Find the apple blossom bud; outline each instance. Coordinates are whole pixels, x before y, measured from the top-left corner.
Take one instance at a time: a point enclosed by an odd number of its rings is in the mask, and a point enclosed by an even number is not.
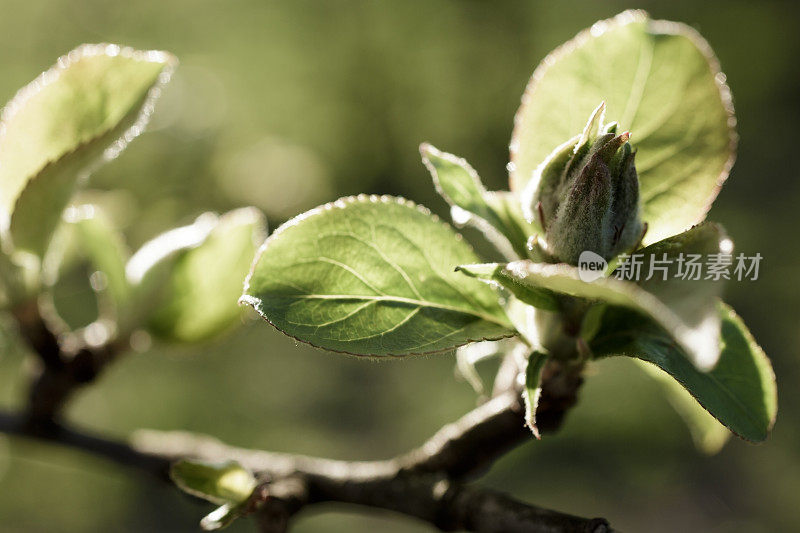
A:
[[[546,252],[559,262],[576,264],[582,251],[591,251],[608,260],[621,253],[632,249],[641,237],[643,225],[640,219],[638,175],[634,163],[635,155],[629,142],[630,133],[616,134],[617,123],[602,124],[605,107],[602,103],[592,114],[582,134],[559,146],[537,169],[522,199],[528,221],[538,220],[544,232],[543,239]]]

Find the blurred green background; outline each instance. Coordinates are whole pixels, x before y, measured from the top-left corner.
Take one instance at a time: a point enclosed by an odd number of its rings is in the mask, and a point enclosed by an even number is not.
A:
[[[0,100],[5,101],[63,53],[84,42],[109,42],[174,51],[182,63],[157,108],[150,130],[92,178],[95,197],[109,206],[134,247],[167,228],[190,221],[200,212],[252,204],[266,212],[272,228],[292,215],[340,196],[363,192],[405,195],[447,216],[418,157],[417,145],[424,140],[469,159],[491,188],[506,188],[505,166],[513,116],[528,77],[544,54],[595,21],[633,6],[647,9],[654,17],[683,21],[699,29],[716,50],[734,93],[741,137],[738,161],[710,216],[725,224],[741,252],[764,255],[759,281],[730,284],[727,296],[772,359],[779,384],[779,415],[772,438],[758,447],[732,439],[719,454],[709,458],[694,450],[688,431],[650,379],[627,360],[610,360],[593,366],[579,404],[560,433],[520,447],[497,464],[485,482],[538,504],[586,516],[605,516],[621,531],[790,531],[800,529],[796,506],[800,485],[800,395],[796,386],[800,372],[800,253],[797,234],[800,191],[797,125],[800,120],[800,41],[798,3],[740,1],[710,2],[543,2],[459,0],[345,1],[131,1],[0,1]],[[452,354],[377,363],[316,351],[248,318],[248,326],[215,343],[195,348],[160,346],[124,358],[71,404],[68,415],[76,424],[122,438],[138,428],[181,429],[212,434],[233,444],[349,459],[383,458],[405,450],[475,405],[475,393],[454,378]],[[193,531],[208,508],[134,473],[77,452],[0,436],[0,531]],[[427,525],[382,513],[337,507],[301,514],[294,531],[430,531]],[[0,338],[0,406],[13,409],[24,402],[29,364],[6,323]],[[76,287],[74,305],[81,309],[81,291]],[[231,530],[250,530],[245,521]]]

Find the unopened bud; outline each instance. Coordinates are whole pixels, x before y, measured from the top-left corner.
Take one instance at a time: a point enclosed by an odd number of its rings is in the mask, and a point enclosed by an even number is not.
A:
[[[616,134],[617,123],[602,125],[605,107],[602,103],[592,114],[582,134],[561,145],[538,167],[529,187],[524,194],[523,204],[529,221],[538,220],[544,231],[543,239],[546,252],[557,261],[576,265],[582,251],[591,251],[608,260],[621,253],[632,249],[641,237],[643,225],[640,219],[638,178],[634,163],[635,155],[629,143],[630,133]]]

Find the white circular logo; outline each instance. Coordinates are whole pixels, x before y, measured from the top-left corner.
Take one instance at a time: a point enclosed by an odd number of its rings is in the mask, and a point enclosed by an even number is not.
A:
[[[608,265],[605,259],[601,256],[594,252],[586,250],[580,253],[578,264],[579,276],[582,281],[591,282],[596,280],[602,277]]]

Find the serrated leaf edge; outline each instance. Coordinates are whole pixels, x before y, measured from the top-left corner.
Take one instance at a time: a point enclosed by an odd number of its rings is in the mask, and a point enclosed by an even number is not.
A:
[[[505,335],[477,338],[444,349],[418,352],[405,352],[401,354],[361,354],[340,350],[327,348],[297,337],[283,330],[268,318],[261,308],[260,299],[249,294],[251,279],[260,260],[270,243],[288,229],[309,218],[334,209],[342,209],[352,204],[379,203],[402,205],[412,208],[429,217],[434,221],[449,229],[457,239],[474,251],[469,243],[463,239],[463,236],[425,207],[403,197],[387,195],[375,195],[359,194],[359,195],[343,197],[312,209],[296,216],[282,224],[265,240],[256,253],[249,272],[244,282],[243,293],[239,300],[239,305],[246,305],[252,307],[259,315],[263,319],[277,330],[294,340],[324,351],[374,359],[399,358],[449,352],[462,346],[476,342],[489,341],[494,341],[515,336],[517,332],[510,329],[514,326],[508,325],[509,333]]]

